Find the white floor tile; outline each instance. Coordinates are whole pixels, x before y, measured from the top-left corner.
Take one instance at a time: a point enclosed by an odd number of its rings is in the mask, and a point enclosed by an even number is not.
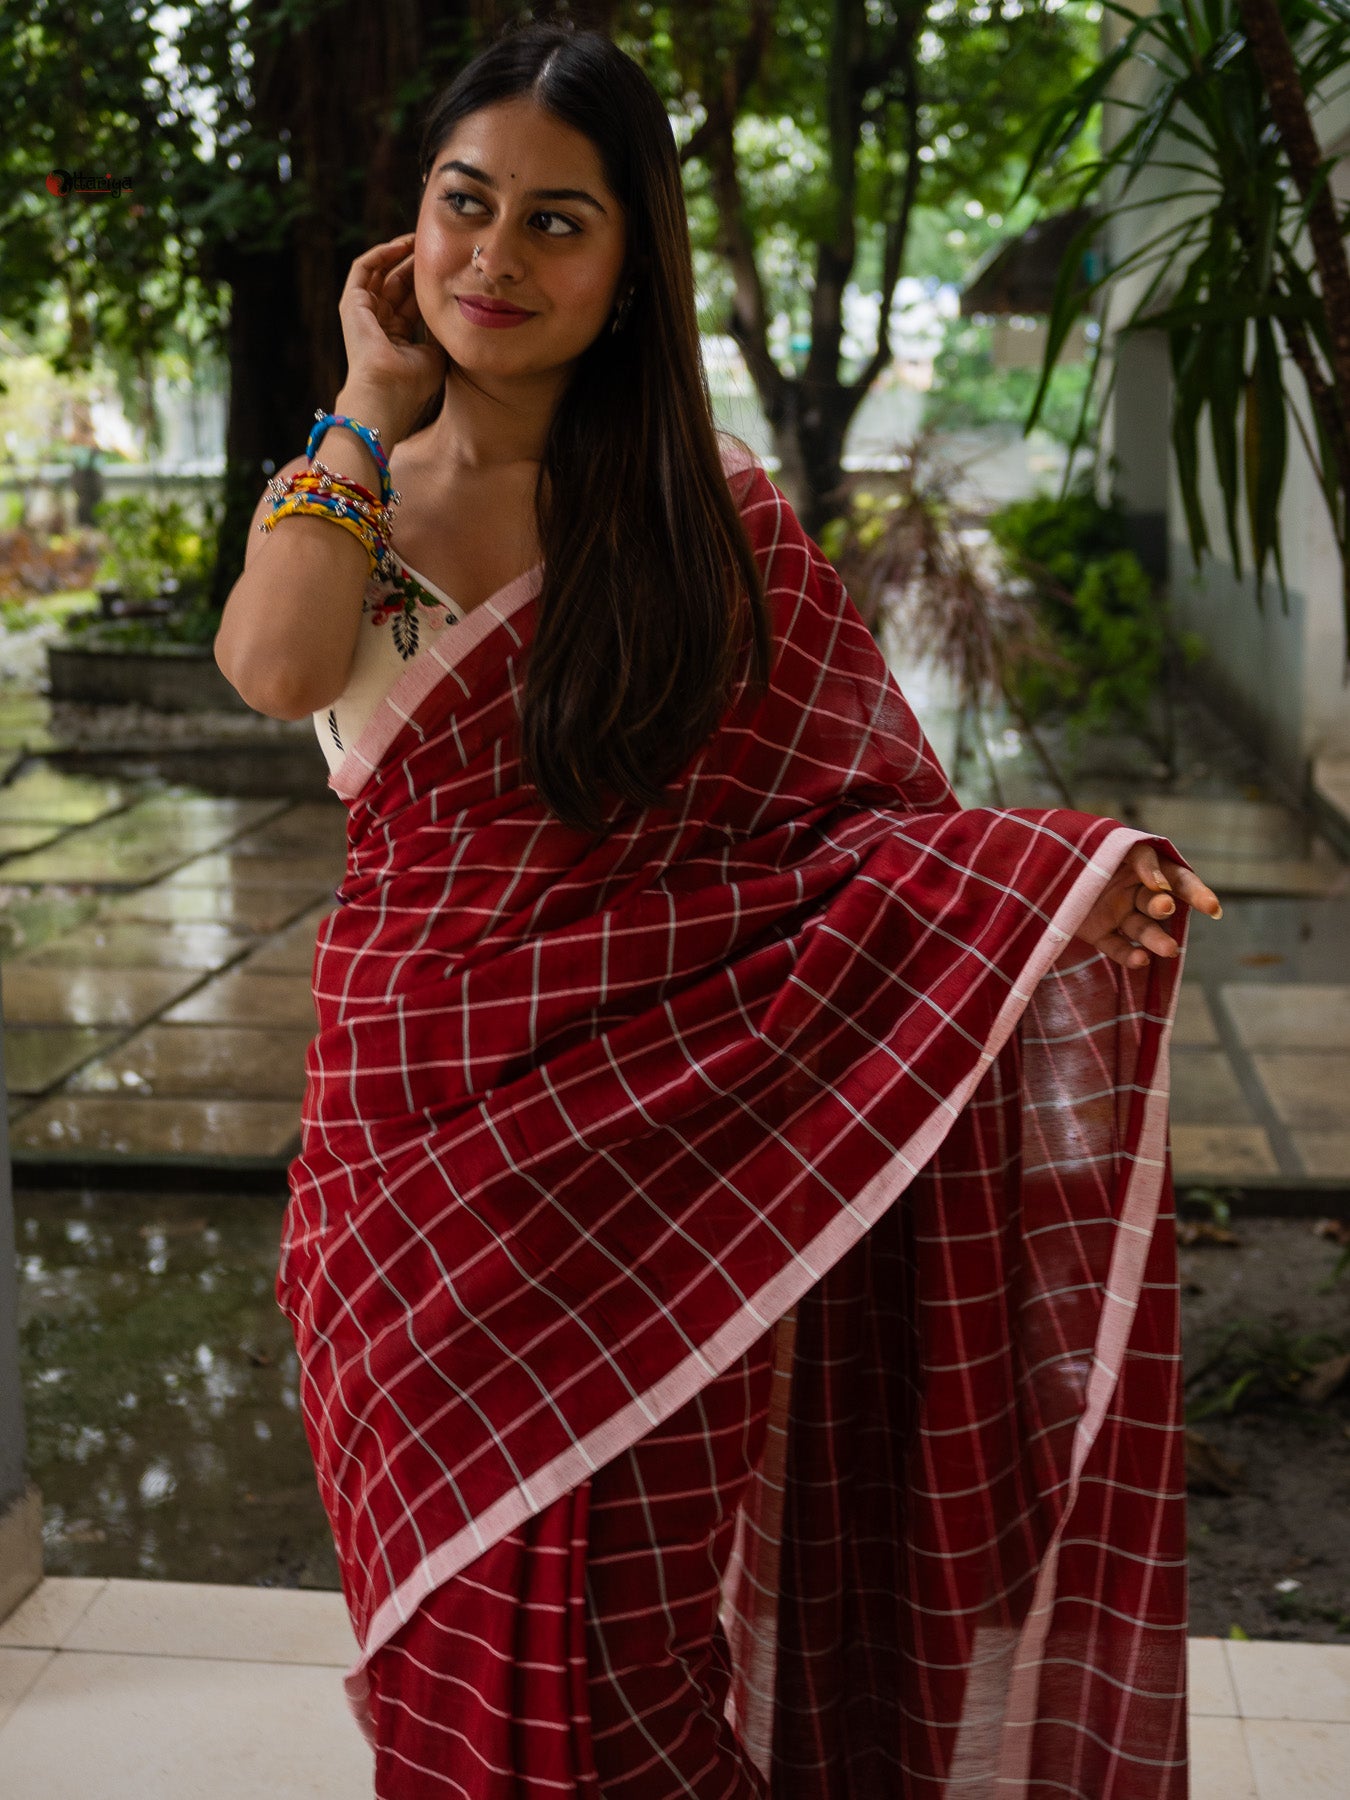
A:
[[[1256,1719],[1246,1721],[1243,1727],[1259,1800],[1345,1800],[1350,1791],[1350,1725]]]
[[[1191,1638],[1188,1645],[1188,1696],[1189,1710],[1192,1715],[1236,1717],[1238,1712],[1236,1696],[1230,1674],[1223,1640],[1211,1638]]]
[[[1225,1644],[1242,1717],[1248,1719],[1295,1720],[1350,1724],[1350,1646],[1261,1641],[1233,1642]],[[1346,1782],[1339,1800],[1350,1796],[1350,1761],[1346,1761]]]
[[[1190,1721],[1190,1753],[1191,1767],[1190,1800],[1258,1800],[1257,1788],[1250,1766],[1241,1721],[1234,1719],[1199,1716]],[[1297,1800],[1294,1796],[1285,1795],[1284,1800]]]
[[[102,1579],[47,1577],[0,1625],[0,1646],[19,1648],[60,1648],[92,1602],[107,1585]]]
[[[1333,1051],[1350,1048],[1350,985],[1287,983],[1236,983],[1223,986],[1222,999],[1246,1048],[1257,1050],[1280,1050]]]
[[[340,1676],[334,1670],[203,1659],[171,1659],[64,1652],[53,1657],[0,1733],[0,1793],[8,1800],[321,1800],[369,1800],[373,1785],[372,1757],[346,1705]]]
[[[0,1726],[10,1716],[54,1653],[49,1650],[0,1648]]]
[[[341,1595],[329,1592],[191,1583],[128,1581],[110,1580],[65,1642],[65,1649],[178,1657],[202,1657],[347,1667],[356,1659],[357,1648]]]
[[[1217,1028],[1204,993],[1195,983],[1183,981],[1178,1001],[1174,1027],[1174,1041],[1178,1047],[1199,1045],[1217,1047],[1219,1043]]]

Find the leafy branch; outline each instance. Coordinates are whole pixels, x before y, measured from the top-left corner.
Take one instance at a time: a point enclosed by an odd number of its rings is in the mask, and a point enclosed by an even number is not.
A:
[[[1137,279],[1143,287],[1118,331],[1165,331],[1173,373],[1171,433],[1191,549],[1197,568],[1211,546],[1201,495],[1200,436],[1206,416],[1233,568],[1243,574],[1240,516],[1244,512],[1260,602],[1272,566],[1285,595],[1280,514],[1292,419],[1316,475],[1342,557],[1344,609],[1350,635],[1350,266],[1329,177],[1336,160],[1321,154],[1310,115],[1350,55],[1350,7],[1345,0],[1162,0],[1145,18],[1120,0],[1102,0],[1125,28],[1113,50],[1047,113],[1023,183],[1052,172],[1091,128],[1101,104],[1118,110],[1124,127],[1103,154],[1074,174],[1076,204],[1097,200],[1096,214],[1071,243],[1058,276],[1041,379],[1027,427],[1040,416],[1052,370],[1080,310],[1104,289]],[[1115,265],[1084,284],[1079,273],[1090,244],[1113,226],[1131,247]],[[1310,435],[1284,376],[1282,350],[1297,370],[1312,413]],[[1129,215],[1147,214],[1142,236]]]

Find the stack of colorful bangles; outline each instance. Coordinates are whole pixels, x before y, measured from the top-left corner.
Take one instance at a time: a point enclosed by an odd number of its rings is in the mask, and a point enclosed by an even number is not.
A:
[[[387,457],[379,440],[378,428],[362,425],[357,419],[318,410],[305,448],[310,467],[284,478],[273,477],[266,486],[273,503],[270,513],[261,520],[258,530],[271,530],[282,517],[302,514],[328,518],[361,540],[370,560],[369,575],[391,563],[392,516],[401,496],[393,489]],[[379,498],[366,487],[320,462],[314,454],[325,432],[338,426],[352,432],[369,448],[380,472]]]

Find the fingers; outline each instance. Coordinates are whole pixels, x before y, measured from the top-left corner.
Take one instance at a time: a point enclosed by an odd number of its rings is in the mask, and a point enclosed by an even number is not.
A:
[[[1150,959],[1147,951],[1117,932],[1107,935],[1096,941],[1095,948],[1128,970],[1146,967]]]
[[[1139,948],[1163,958],[1176,958],[1180,953],[1180,946],[1161,924],[1155,923],[1144,913],[1135,911],[1122,920],[1118,928],[1117,934]]]
[[[1168,893],[1171,885],[1163,869],[1157,851],[1149,843],[1139,843],[1129,852],[1129,860],[1139,882],[1153,892]]]
[[[1217,895],[1192,871],[1172,864],[1174,872],[1174,891],[1184,903],[1216,920],[1222,918],[1222,907]]]
[[[1130,852],[1128,860],[1140,885],[1156,896],[1168,895],[1216,920],[1222,917],[1222,907],[1216,894],[1192,871],[1169,859],[1161,859],[1152,845],[1140,843]],[[1169,916],[1176,906],[1165,907],[1154,901],[1145,903],[1145,910],[1154,918]]]
[[[407,232],[392,240],[376,245],[353,260],[343,291],[345,295],[354,291],[366,291],[378,286],[395,266],[410,255],[415,233]]]

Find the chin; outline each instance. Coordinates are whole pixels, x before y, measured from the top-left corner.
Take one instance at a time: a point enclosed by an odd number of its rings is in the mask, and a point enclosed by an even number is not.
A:
[[[586,348],[527,346],[509,342],[518,334],[510,331],[475,334],[467,340],[459,334],[446,344],[447,353],[453,363],[467,373],[489,375],[501,378],[534,378],[561,373],[573,367]],[[500,341],[482,342],[489,336]],[[529,327],[520,327],[519,332],[526,332]]]

